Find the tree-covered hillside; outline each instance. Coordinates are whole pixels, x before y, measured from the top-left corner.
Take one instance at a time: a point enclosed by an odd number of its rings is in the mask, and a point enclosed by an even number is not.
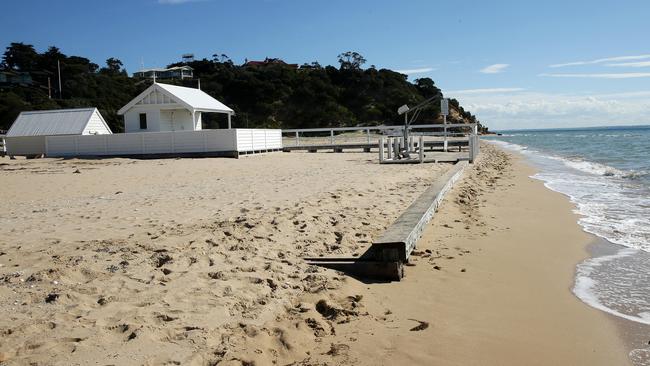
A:
[[[276,59],[267,59],[264,63],[236,65],[226,56],[215,54],[211,60],[206,59],[183,63],[177,63],[169,66],[190,65],[194,70],[194,80],[168,80],[163,82],[196,87],[200,78],[201,89],[234,109],[237,115],[233,120],[234,127],[310,128],[317,127],[399,124],[401,120],[396,113],[398,107],[404,104],[414,105],[430,97],[442,98],[442,94],[430,78],[421,78],[412,83],[407,80],[407,76],[390,70],[371,67],[364,69],[365,59],[354,51],[339,55],[339,67],[323,66],[316,62],[300,66],[288,65]],[[109,58],[103,68],[84,57],[63,55],[55,46],[42,53],[37,52],[33,46],[20,43],[10,43],[3,55],[0,72],[5,78],[0,80],[0,129],[8,129],[20,111],[97,106],[114,132],[124,131],[122,119],[116,111],[151,84],[151,80],[129,77],[118,59]],[[439,123],[439,101],[435,101],[417,123]],[[451,107],[457,111],[455,122],[476,122],[475,117],[460,106],[456,100],[451,100]],[[207,114],[204,120],[208,127],[223,126],[222,116]],[[57,62],[60,63],[62,92],[60,94]]]

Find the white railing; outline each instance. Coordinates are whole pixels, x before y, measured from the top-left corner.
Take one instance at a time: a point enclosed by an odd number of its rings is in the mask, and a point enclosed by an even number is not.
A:
[[[282,130],[283,140],[285,146],[307,146],[330,145],[363,144],[374,144],[379,136],[403,136],[404,125],[394,125],[392,126],[343,127],[296,129],[286,129]],[[409,130],[426,136],[448,138],[455,138],[462,137],[464,140],[468,134],[477,134],[477,124],[429,124],[427,125],[415,125],[409,126]],[[458,133],[448,132],[448,129],[460,129],[468,130],[463,133]],[[436,130],[441,132],[428,132],[425,130]]]
[[[327,148],[341,149],[346,147],[362,147],[366,148],[379,147],[382,137],[395,137],[399,139],[404,136],[404,125],[394,125],[392,126],[343,127],[298,129],[288,129],[282,130],[283,140],[283,145],[288,148],[310,149]],[[478,124],[430,124],[426,125],[410,125],[411,139],[418,139],[427,145],[437,145],[442,146],[442,151],[448,151],[448,146],[467,147],[469,161],[473,162],[478,155],[479,149]]]

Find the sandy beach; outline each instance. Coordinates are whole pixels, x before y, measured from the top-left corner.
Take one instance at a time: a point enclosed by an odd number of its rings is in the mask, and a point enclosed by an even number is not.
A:
[[[479,160],[449,194],[421,240],[402,282],[380,283],[352,278],[337,272],[307,265],[300,258],[323,255],[351,256],[360,254],[449,165],[378,165],[375,154],[279,153],[234,159],[100,160],[0,160],[3,212],[0,221],[0,313],[0,360],[7,364],[86,365],[194,364],[199,365],[395,365],[400,364],[437,365],[623,365],[629,363],[617,327],[606,315],[583,304],[570,293],[576,263],[587,256],[586,248],[594,238],[582,232],[567,200],[529,177],[534,171],[522,161],[493,147],[485,147]]]

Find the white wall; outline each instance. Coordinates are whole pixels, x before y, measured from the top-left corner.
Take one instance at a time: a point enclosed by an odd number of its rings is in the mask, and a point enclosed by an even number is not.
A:
[[[237,136],[237,151],[241,152],[265,150],[276,149],[282,149],[282,141],[281,130],[277,129],[235,129]]]
[[[156,132],[160,131],[160,111],[156,109],[152,109],[143,107],[135,107],[124,114],[125,128],[125,133],[146,132]],[[146,113],[147,117],[147,129],[141,130],[139,117],[140,113]]]
[[[186,109],[172,109],[170,110],[160,110],[160,116],[159,131],[191,131],[195,130],[194,124],[192,121],[192,117],[191,112]]]
[[[5,137],[5,140],[7,155],[40,155],[46,153],[46,141],[45,136],[19,136],[15,137]]]
[[[234,152],[243,152],[278,149],[282,149],[281,130],[247,129],[223,129],[220,130],[184,131],[144,133],[132,133],[105,135],[48,136],[46,155],[50,157],[65,156],[97,156],[120,155],[163,154],[188,153]]]
[[[202,116],[200,112],[195,113],[194,122],[192,119],[192,115],[190,111],[184,108],[166,109],[156,109],[156,107],[146,106],[135,106],[124,114],[125,129],[125,133],[148,132],[179,131],[193,131],[202,129]],[[147,113],[147,130],[141,130],[139,117],[140,113]]]
[[[98,111],[95,111],[91,116],[85,128],[82,133],[83,135],[104,134],[109,134],[113,133],[107,128],[100,116]]]
[[[200,112],[196,112],[195,115],[194,126],[194,130],[202,130],[202,113]]]

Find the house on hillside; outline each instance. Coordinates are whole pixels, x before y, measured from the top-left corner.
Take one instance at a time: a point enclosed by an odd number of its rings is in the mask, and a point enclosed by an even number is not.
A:
[[[193,79],[193,68],[189,66],[178,66],[165,69],[160,68],[148,69],[141,70],[133,74],[133,77],[140,78],[148,78],[153,79],[155,75],[156,79]]]
[[[222,113],[228,115],[228,128],[231,128],[231,118],[234,114],[233,110],[200,89],[189,88],[154,82],[152,85],[119,110],[118,114],[124,116],[125,133],[140,132],[186,131],[195,131],[202,130],[202,113]]]
[[[10,70],[5,70],[0,72],[0,86],[12,86],[16,85],[25,86],[29,86],[33,84],[33,80],[29,72],[21,72]]]
[[[277,58],[267,58],[263,61],[246,61],[244,65],[245,67],[260,68],[275,65],[296,69],[300,66],[297,64],[289,64],[282,60]]]
[[[46,153],[46,137],[58,135],[93,135],[112,134],[112,132],[97,108],[81,108],[75,109],[32,111],[21,112],[12,125],[5,136],[6,154],[12,156],[20,155],[29,156],[39,156]]]

